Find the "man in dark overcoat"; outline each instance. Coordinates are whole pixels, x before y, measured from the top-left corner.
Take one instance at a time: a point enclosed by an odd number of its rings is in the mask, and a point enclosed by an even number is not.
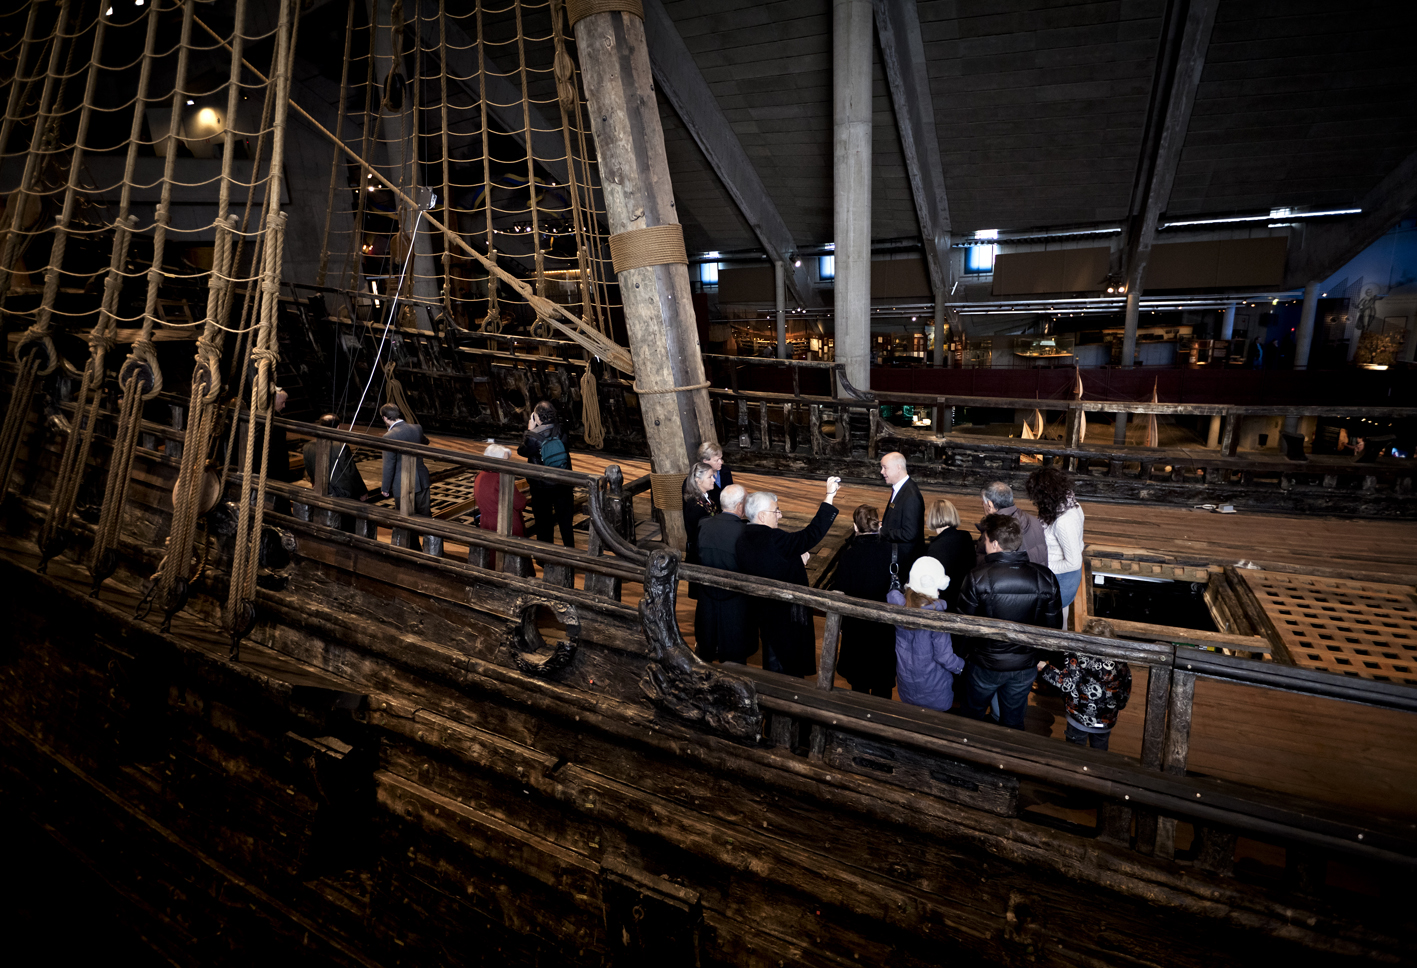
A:
[[[804,586],[808,584],[805,566],[812,550],[825,536],[838,512],[832,503],[840,485],[840,478],[832,477],[827,480],[825,499],[807,527],[797,532],[785,532],[778,527],[782,515],[776,495],[770,492],[754,492],[745,502],[745,512],[748,522],[737,543],[736,552],[739,571],[746,574]],[[756,598],[752,608],[764,648],[763,668],[801,677],[814,674],[816,670],[816,640],[811,608],[779,600]]]
[[[750,617],[750,600],[747,595],[704,584],[700,586],[695,613],[696,652],[703,661],[743,662],[757,650],[757,636]],[[741,485],[729,485],[721,491],[722,513],[705,517],[698,524],[698,557],[702,565],[733,572],[738,572],[736,547],[747,523],[743,519],[746,491]]]

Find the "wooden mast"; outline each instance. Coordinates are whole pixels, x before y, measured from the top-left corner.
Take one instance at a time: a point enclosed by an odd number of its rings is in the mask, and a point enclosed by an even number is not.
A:
[[[571,0],[566,6],[575,34],[600,170],[612,250],[635,367],[635,381],[649,445],[655,475],[685,475],[700,444],[715,437],[688,276],[682,231],[677,218],[639,1]],[[665,501],[666,539],[681,549],[686,538],[678,499]]]

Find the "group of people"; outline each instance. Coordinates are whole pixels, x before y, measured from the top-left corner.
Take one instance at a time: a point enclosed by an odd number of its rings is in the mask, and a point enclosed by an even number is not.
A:
[[[944,499],[927,504],[901,453],[881,458],[881,477],[891,489],[884,511],[863,503],[852,514],[853,531],[830,568],[830,588],[856,598],[907,607],[985,617],[1056,629],[1063,628],[1081,579],[1084,516],[1067,473],[1055,466],[1042,467],[1030,476],[1027,489],[1038,515],[1019,509],[1009,485],[995,481],[980,492],[984,514],[975,540],[961,526],[958,508]],[[1131,688],[1127,664],[1074,654],[1050,655],[1025,644],[844,617],[837,670],[855,690],[889,698],[898,690],[901,702],[1023,728],[1029,694],[1038,675],[1062,692],[1067,712],[1067,740],[1102,749]],[[807,527],[792,533],[781,529],[777,494],[763,491],[750,494],[733,483],[717,445],[706,444],[684,484],[684,511],[689,533],[688,561],[747,575],[806,586],[806,562],[837,516],[834,500],[840,480],[829,478],[825,498]],[[743,662],[762,646],[764,668],[802,677],[816,672],[815,633],[810,609],[787,601],[707,586],[694,588],[697,654],[706,661]],[[1093,622],[1086,631],[1110,635],[1107,624]]]
[[[927,504],[901,453],[881,457],[880,474],[891,491],[883,512],[863,503],[852,512],[853,532],[833,561],[831,587],[851,597],[901,606],[999,619],[1048,628],[1063,628],[1081,580],[1084,514],[1066,472],[1051,464],[1031,473],[1026,487],[1038,515],[1019,509],[1010,486],[1000,481],[983,488],[977,540],[965,531],[956,505],[942,498]],[[1030,691],[1037,676],[1061,690],[1067,709],[1067,740],[1106,749],[1108,734],[1130,692],[1130,671],[1124,663],[1073,654],[1047,655],[1025,644],[844,617],[837,671],[858,691],[889,698],[896,690],[905,704],[996,720],[1006,727],[1022,729]],[[718,443],[704,443],[682,487],[687,561],[748,576],[807,586],[806,565],[836,519],[839,478],[828,478],[823,500],[806,528],[783,531],[778,495],[737,486]],[[816,636],[811,609],[785,598],[753,596],[724,588],[694,585],[696,648],[702,660],[743,663],[762,647],[764,669],[801,677],[816,673]],[[572,486],[532,478],[529,486],[537,540],[552,542],[559,527],[563,544],[574,548]],[[533,464],[567,470],[571,460],[554,405],[544,400],[533,407],[519,454]],[[347,445],[328,443],[331,495],[362,498],[364,490]],[[473,483],[483,529],[498,530],[500,474],[483,470]],[[427,437],[392,404],[381,409],[388,439],[427,444]],[[381,492],[402,501],[401,454],[384,452]],[[415,457],[413,513],[429,515],[430,477],[422,459]],[[522,537],[526,496],[513,494],[510,534]],[[484,455],[508,460],[510,449],[490,441]],[[1085,631],[1110,635],[1105,623],[1092,622]],[[312,442],[305,450],[307,472],[315,466]],[[320,423],[338,427],[338,419],[328,414]]]
[[[529,482],[536,539],[553,543],[558,527],[564,546],[574,547],[574,492],[572,486],[533,478]],[[570,455],[556,409],[549,401],[542,401],[533,406],[525,436],[517,452],[531,464],[559,469],[571,469]],[[331,496],[366,500],[369,495],[355,464],[353,453],[347,444],[327,440],[330,474],[327,488]],[[498,531],[500,474],[482,470],[474,480],[474,494],[480,513],[479,525],[488,531]],[[398,405],[388,403],[378,412],[386,428],[385,440],[426,444],[430,443],[420,425],[408,423]],[[383,453],[380,495],[393,498],[400,509],[405,508],[402,462],[405,456],[392,450]],[[431,479],[423,458],[414,456],[412,512],[416,517],[431,515]],[[512,496],[511,534],[524,537],[523,512],[528,508],[527,496],[517,489]],[[303,449],[306,476],[313,478],[319,441],[310,441]],[[497,459],[510,459],[511,451],[505,446],[489,441],[483,455]],[[338,416],[326,414],[317,421],[322,427],[339,428]],[[353,530],[353,518],[345,517],[345,530]],[[419,547],[416,535],[413,546]]]

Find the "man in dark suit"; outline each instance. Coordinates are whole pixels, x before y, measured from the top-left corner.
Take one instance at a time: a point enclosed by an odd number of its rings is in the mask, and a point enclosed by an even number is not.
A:
[[[707,493],[710,500],[722,511],[721,494],[724,489],[733,484],[733,476],[731,470],[724,465],[722,447],[718,443],[709,441],[701,444],[698,450],[698,458],[699,462],[706,464],[713,470],[714,474],[713,484]]]
[[[880,539],[890,542],[895,548],[899,576],[907,576],[914,561],[924,553],[925,541],[923,496],[914,481],[910,479],[905,458],[898,451],[883,455],[880,461],[880,471],[884,480],[892,489],[890,500],[881,519]]]
[[[429,442],[421,430],[421,426],[407,423],[399,407],[392,403],[381,407],[380,414],[387,428],[385,438],[389,440],[425,444]],[[402,463],[403,455],[385,450],[383,457],[381,490],[384,497],[395,496],[398,508],[402,511],[405,505],[402,489]],[[413,498],[413,515],[431,516],[430,493],[430,477],[422,458],[415,457],[415,480]],[[410,545],[419,551],[423,549],[417,535],[412,535]]]
[[[806,565],[811,549],[822,541],[838,513],[832,503],[840,485],[840,478],[832,477],[827,480],[825,499],[807,527],[797,532],[786,532],[779,529],[781,515],[776,494],[755,491],[746,501],[745,512],[748,522],[736,545],[736,555],[739,572],[807,587]],[[764,650],[764,669],[801,677],[814,674],[816,670],[816,641],[811,609],[773,599],[753,599],[753,609]]]
[[[757,634],[750,617],[750,600],[747,595],[701,584],[695,611],[696,652],[702,660],[742,663],[757,650]],[[743,516],[746,493],[741,485],[729,485],[721,491],[722,513],[702,518],[698,530],[698,553],[701,564],[731,572],[738,572],[736,546],[746,526]]]

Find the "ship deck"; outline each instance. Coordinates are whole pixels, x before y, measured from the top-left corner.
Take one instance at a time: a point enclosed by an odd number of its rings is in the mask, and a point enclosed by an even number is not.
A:
[[[1188,770],[1398,818],[1417,820],[1417,725],[1404,712],[1201,679],[1196,686]],[[1346,577],[1407,585],[1417,583],[1417,522],[1251,513],[1240,506],[1233,515],[1159,505],[1115,504],[1087,501],[1086,551],[1231,566],[1240,562],[1284,565],[1286,570],[1333,578]],[[768,489],[778,494],[787,529],[803,526],[814,513],[824,488],[823,481],[735,471],[735,481],[751,490]],[[880,505],[885,487],[860,481],[846,481],[835,503],[843,511],[808,567],[813,580],[850,532],[850,510],[861,503]],[[1135,667],[1131,706],[1122,714],[1111,738],[1112,751],[1139,760],[1148,671]],[[1027,731],[1063,742],[1064,715],[1060,699],[1034,694],[1030,703]],[[619,464],[627,482],[649,472],[648,461],[584,452],[572,454],[574,470],[598,474],[610,463]],[[930,487],[925,490],[927,501],[942,497],[955,503],[967,528],[982,512],[977,492]],[[657,540],[647,493],[635,498],[640,542]],[[692,645],[694,602],[686,597],[682,583],[677,608],[681,632]],[[483,442],[438,436],[435,446],[480,454]],[[642,589],[626,583],[624,600],[637,601]],[[376,463],[362,466],[367,476],[378,471]],[[839,675],[835,688],[850,688]],[[1020,496],[1020,505],[1032,511],[1032,505]],[[819,639],[824,619],[817,616]]]

